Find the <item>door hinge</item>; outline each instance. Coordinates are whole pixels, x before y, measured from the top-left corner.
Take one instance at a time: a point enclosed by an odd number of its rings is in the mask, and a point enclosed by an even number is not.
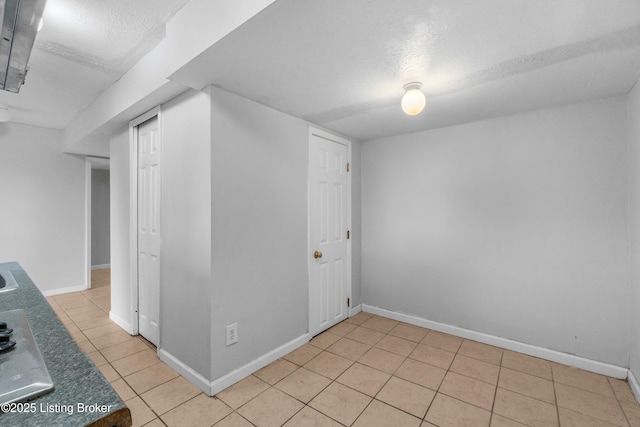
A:
[[[347,298],[347,306],[350,307],[350,298]]]
[[[351,231],[347,230],[347,239],[350,239],[350,232]]]
[[[348,162],[347,165],[346,171],[349,172],[350,170],[350,162]]]

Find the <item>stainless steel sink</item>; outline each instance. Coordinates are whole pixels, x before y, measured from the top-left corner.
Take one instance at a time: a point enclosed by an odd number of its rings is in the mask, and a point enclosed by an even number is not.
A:
[[[17,289],[19,287],[16,280],[11,271],[5,270],[0,270],[0,293],[6,292]]]

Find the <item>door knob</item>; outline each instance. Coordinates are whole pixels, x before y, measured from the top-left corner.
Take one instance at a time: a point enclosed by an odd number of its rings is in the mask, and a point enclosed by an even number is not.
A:
[[[317,259],[322,258],[323,253],[319,251],[315,251],[314,254],[314,258]]]

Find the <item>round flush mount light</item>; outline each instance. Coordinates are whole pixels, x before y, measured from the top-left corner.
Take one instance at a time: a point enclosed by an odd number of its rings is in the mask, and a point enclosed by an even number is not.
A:
[[[425,95],[420,91],[422,83],[418,82],[413,82],[404,85],[405,92],[402,98],[401,105],[403,112],[408,115],[416,115],[423,111],[426,103]]]
[[[9,111],[8,106],[4,105],[0,105],[0,122],[8,122],[10,119],[10,115]]]

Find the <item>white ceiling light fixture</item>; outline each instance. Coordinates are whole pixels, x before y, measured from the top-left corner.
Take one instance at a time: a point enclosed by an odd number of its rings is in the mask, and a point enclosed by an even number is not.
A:
[[[402,109],[405,114],[413,116],[418,114],[423,111],[426,104],[426,100],[425,96],[421,91],[422,83],[418,82],[413,82],[403,85],[405,92],[402,98],[401,105]]]
[[[10,119],[10,115],[9,111],[8,106],[4,105],[0,105],[0,122],[5,123],[3,122],[8,122]]]

